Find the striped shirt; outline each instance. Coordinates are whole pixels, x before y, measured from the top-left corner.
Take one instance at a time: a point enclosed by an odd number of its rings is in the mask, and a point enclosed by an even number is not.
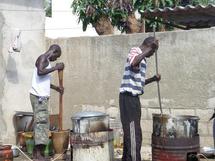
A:
[[[131,65],[133,61],[136,56],[142,53],[141,49],[138,47],[133,47],[130,51],[128,55],[126,64],[123,76],[122,83],[121,81],[120,93],[128,92],[132,94],[133,96],[137,96],[142,94],[144,93],[144,89],[143,88],[145,84],[145,80],[146,64],[146,60],[144,59],[138,64],[140,65],[136,67],[132,67]]]

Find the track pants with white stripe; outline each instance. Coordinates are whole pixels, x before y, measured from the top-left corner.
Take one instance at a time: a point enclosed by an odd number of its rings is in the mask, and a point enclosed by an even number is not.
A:
[[[124,134],[123,154],[122,161],[141,161],[141,153],[140,155],[142,140],[142,133],[140,124],[141,114],[141,106],[140,101],[138,96],[133,96],[129,93],[120,93],[119,99],[120,113],[121,120]]]

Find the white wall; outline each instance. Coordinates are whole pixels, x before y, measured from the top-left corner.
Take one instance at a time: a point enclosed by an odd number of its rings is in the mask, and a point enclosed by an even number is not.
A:
[[[46,30],[46,34],[45,32],[46,37],[54,38],[63,37],[70,37],[89,36],[97,36],[97,33],[96,33],[94,28],[93,28],[89,25],[86,32],[83,32],[82,28],[82,24],[81,21],[78,25],[78,17],[72,13],[72,9],[71,6],[73,0],[52,0],[52,18],[46,17],[46,24],[45,26]]]
[[[4,143],[15,143],[14,128],[12,120],[13,116],[16,111],[32,111],[29,98],[29,90],[31,86],[31,80],[35,59],[44,51],[45,47],[44,34],[45,18],[45,14],[43,8],[43,0],[1,0],[0,3],[0,69],[1,67],[0,74],[0,114],[0,142],[2,139]],[[13,36],[18,27],[21,31],[21,35],[22,49],[20,53],[9,54],[8,51],[11,41],[14,37]]]

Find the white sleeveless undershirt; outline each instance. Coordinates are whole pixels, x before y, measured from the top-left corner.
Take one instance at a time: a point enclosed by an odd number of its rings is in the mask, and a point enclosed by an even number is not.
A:
[[[50,89],[51,79],[51,75],[50,73],[42,76],[39,76],[37,72],[37,68],[35,67],[33,74],[32,81],[32,86],[30,90],[30,93],[37,96],[44,97],[49,97],[50,95]],[[45,68],[47,69],[51,68],[51,64],[49,62],[49,65]]]

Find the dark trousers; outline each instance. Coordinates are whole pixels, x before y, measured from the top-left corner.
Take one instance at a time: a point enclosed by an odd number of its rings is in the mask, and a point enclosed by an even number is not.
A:
[[[140,150],[141,152],[142,137],[142,133],[140,124],[141,114],[141,106],[140,101],[138,96],[132,96],[131,94],[127,93],[120,93],[119,99],[120,111],[120,115],[123,129],[124,135],[123,154],[122,161],[141,161],[141,155]]]

